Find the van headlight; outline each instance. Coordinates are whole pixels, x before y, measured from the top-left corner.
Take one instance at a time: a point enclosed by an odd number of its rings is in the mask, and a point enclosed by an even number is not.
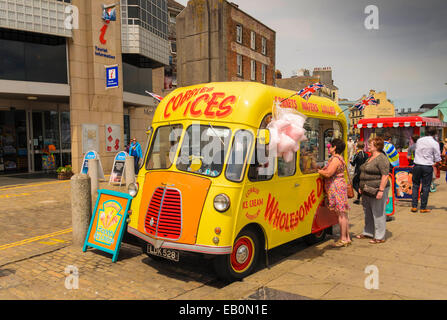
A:
[[[138,183],[130,183],[128,187],[128,191],[129,195],[132,195],[130,196],[135,197],[137,195],[138,191],[139,188]]]
[[[214,199],[214,207],[217,211],[221,212],[225,212],[230,206],[230,201],[229,197],[225,194],[218,194]]]

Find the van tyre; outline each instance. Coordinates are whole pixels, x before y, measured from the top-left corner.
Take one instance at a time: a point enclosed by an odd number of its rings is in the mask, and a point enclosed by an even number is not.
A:
[[[228,255],[217,256],[214,260],[214,267],[217,274],[220,279],[228,281],[240,280],[252,273],[256,266],[259,259],[261,249],[260,244],[261,242],[257,233],[252,230],[247,229],[242,231],[235,240],[232,253]]]
[[[313,245],[321,242],[325,239],[327,231],[326,229],[321,230],[321,231],[307,235],[304,239],[305,243],[309,245]]]

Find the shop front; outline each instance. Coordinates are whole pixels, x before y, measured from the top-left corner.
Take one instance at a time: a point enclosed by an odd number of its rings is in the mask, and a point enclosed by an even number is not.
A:
[[[60,166],[71,164],[71,144],[70,121],[70,114],[68,105],[57,105],[52,108],[41,106],[40,104],[36,106],[20,106],[20,101],[17,106],[0,107],[0,174],[26,173],[29,172],[51,172],[56,170]]]

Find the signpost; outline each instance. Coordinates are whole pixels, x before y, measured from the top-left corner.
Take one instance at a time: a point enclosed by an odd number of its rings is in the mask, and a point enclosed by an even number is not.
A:
[[[104,173],[103,170],[99,155],[98,155],[96,151],[92,150],[86,153],[83,160],[81,171],[82,174],[88,174],[88,160],[91,159],[99,159],[99,179],[105,181]]]
[[[126,158],[128,155],[126,152],[122,151],[118,153],[117,153],[115,157],[109,181],[109,185],[111,183],[117,183],[121,186],[123,178],[124,176],[125,178],[125,162]]]
[[[90,247],[112,254],[112,261],[116,263],[118,256],[122,240],[126,227],[126,222],[132,198],[129,194],[118,192],[112,190],[100,189],[98,192],[98,196],[83,248],[83,252],[86,252],[87,248]]]

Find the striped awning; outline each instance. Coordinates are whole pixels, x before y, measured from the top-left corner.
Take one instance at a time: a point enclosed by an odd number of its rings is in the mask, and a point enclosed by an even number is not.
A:
[[[421,127],[426,126],[447,127],[447,123],[443,122],[436,118],[430,118],[415,116],[410,117],[405,117],[383,118],[379,118],[361,119],[353,128],[383,128],[392,127],[396,128],[403,127]]]

